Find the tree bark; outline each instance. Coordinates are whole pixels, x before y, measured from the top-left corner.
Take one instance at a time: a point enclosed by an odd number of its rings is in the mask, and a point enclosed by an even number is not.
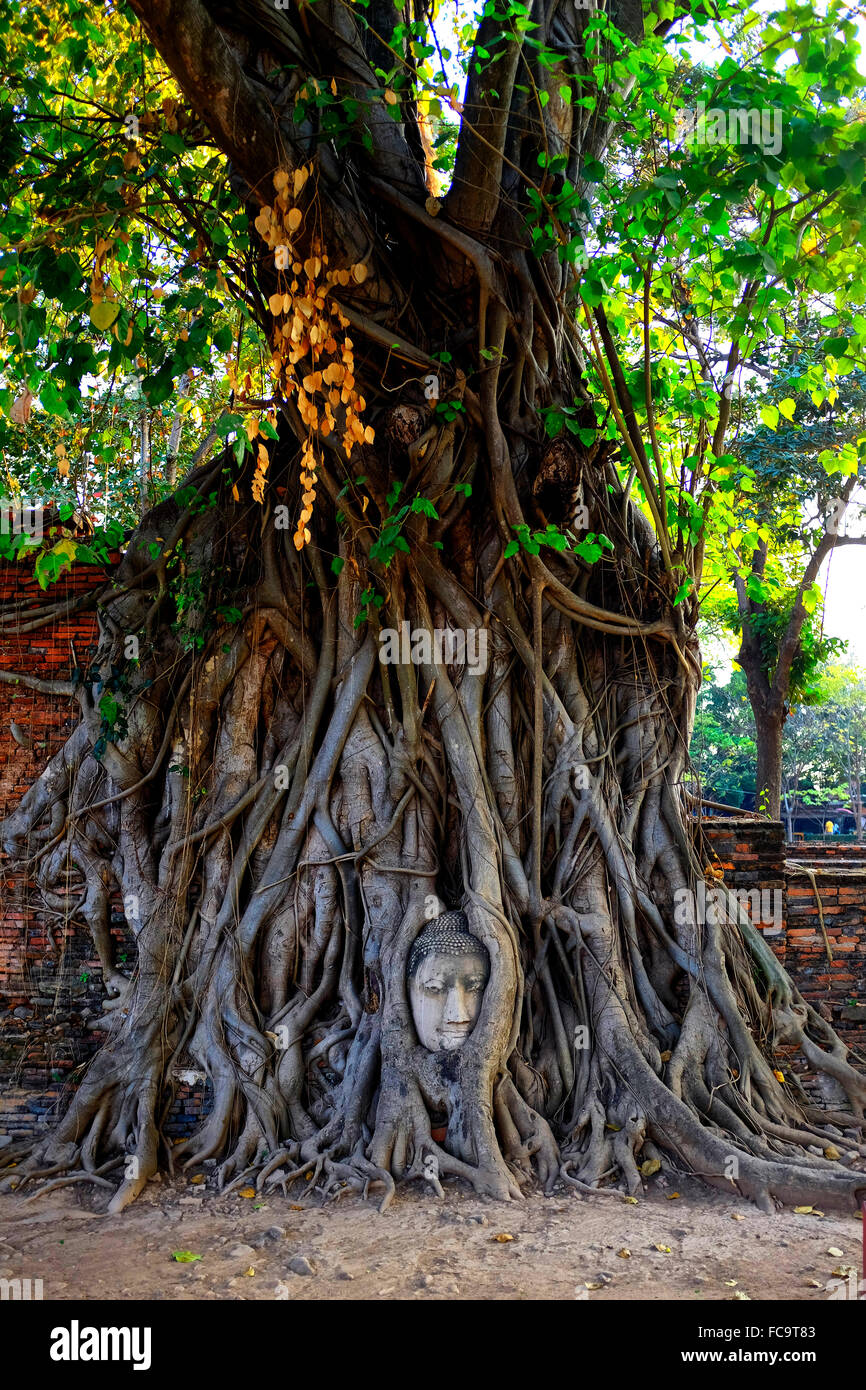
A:
[[[779,716],[758,711],[756,715],[756,809],[766,814],[770,819],[779,820],[781,812],[782,765],[784,722]]]

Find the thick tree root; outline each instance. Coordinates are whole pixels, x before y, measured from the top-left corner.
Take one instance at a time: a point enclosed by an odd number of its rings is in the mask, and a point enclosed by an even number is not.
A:
[[[232,504],[186,517],[174,502],[152,516],[123,562],[118,595],[105,604],[99,669],[120,668],[123,633],[156,632],[140,663],[127,671],[126,731],[92,757],[101,728],[93,690],[81,689],[83,722],[1,830],[6,849],[31,865],[41,892],[55,895],[74,871],[83,883],[78,913],[91,927],[107,980],[111,1029],[53,1134],[27,1157],[4,1155],[6,1189],[53,1191],[66,1181],[113,1188],[106,1210],[120,1213],[162,1166],[188,1171],[216,1159],[219,1189],[303,1190],[321,1200],[374,1189],[386,1209],[400,1181],[417,1181],[436,1194],[453,1178],[496,1200],[517,1200],[530,1182],[639,1193],[648,1159],[693,1172],[759,1202],[854,1204],[866,1087],[831,1028],[805,1004],[753,925],[735,909],[721,926],[675,909],[703,875],[702,857],[677,799],[694,696],[693,655],[638,652],[632,639],[576,622],[560,587],[549,605],[541,587],[505,581],[496,537],[473,560],[492,615],[493,660],[484,672],[431,658],[393,668],[378,662],[375,638],[355,630],[360,580],[348,563],[333,585],[315,547],[280,550],[269,518],[260,544],[232,550],[248,514]],[[419,930],[446,903],[462,906],[491,966],[476,1027],[457,1052],[428,1053],[415,1034],[406,982],[407,954]],[[185,528],[186,566],[233,573],[239,619],[183,647],[170,624],[155,625],[141,546]],[[392,577],[386,617],[430,633],[439,625],[483,626],[482,613],[435,558],[419,573]],[[795,1046],[843,1087],[851,1107],[823,1120],[774,1069],[775,1045]],[[195,1137],[174,1148],[165,1138],[176,1066],[201,1068],[212,1083],[212,1107]],[[119,886],[139,957],[130,979],[117,970],[107,928],[110,893]],[[301,616],[286,595],[315,596]],[[123,1164],[119,1187],[102,1175]]]

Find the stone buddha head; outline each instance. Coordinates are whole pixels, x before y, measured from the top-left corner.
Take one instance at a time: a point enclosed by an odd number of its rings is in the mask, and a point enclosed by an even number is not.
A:
[[[489,956],[483,943],[469,932],[467,919],[462,912],[446,912],[426,924],[413,943],[408,962],[408,981],[411,1010],[419,1040],[430,1052],[452,1051],[460,1048],[475,1026],[489,975]]]

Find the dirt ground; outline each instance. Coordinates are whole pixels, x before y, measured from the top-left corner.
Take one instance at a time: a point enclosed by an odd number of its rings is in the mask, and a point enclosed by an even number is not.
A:
[[[568,1190],[504,1205],[480,1199],[461,1186],[448,1187],[443,1201],[414,1188],[399,1193],[386,1213],[352,1195],[321,1208],[315,1201],[220,1195],[186,1179],[150,1184],[134,1206],[116,1218],[94,1213],[83,1188],[69,1188],[27,1204],[13,1195],[0,1198],[0,1278],[42,1278],[44,1299],[460,1300],[575,1299],[600,1300],[828,1300],[828,1283],[861,1265],[861,1221],[856,1216],[760,1212],[748,1202],[683,1179],[677,1196],[670,1179],[652,1179],[636,1205],[617,1195],[584,1198]],[[199,1254],[200,1260],[176,1262],[174,1252]]]

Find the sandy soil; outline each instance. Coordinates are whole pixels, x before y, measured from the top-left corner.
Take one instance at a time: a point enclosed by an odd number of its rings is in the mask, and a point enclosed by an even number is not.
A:
[[[325,1207],[272,1197],[223,1196],[185,1180],[150,1185],[135,1205],[119,1217],[104,1217],[88,1209],[87,1188],[66,1189],[26,1205],[13,1195],[0,1198],[0,1278],[42,1278],[44,1299],[384,1299],[452,1299],[723,1300],[752,1299],[825,1301],[833,1275],[861,1264],[861,1222],[852,1215],[762,1215],[749,1203],[683,1179],[676,1197],[669,1180],[656,1177],[635,1206],[617,1195],[584,1199],[570,1191],[509,1204],[487,1203],[461,1186],[448,1187],[443,1201],[412,1188],[398,1195],[385,1215],[353,1195]],[[171,1257],[182,1250],[203,1257],[181,1264]]]

